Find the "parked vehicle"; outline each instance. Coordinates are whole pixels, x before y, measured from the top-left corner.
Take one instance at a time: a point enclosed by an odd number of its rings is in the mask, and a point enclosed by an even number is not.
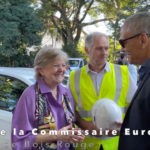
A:
[[[31,85],[35,83],[35,77],[34,79],[35,72],[33,68],[20,68],[14,67],[16,68],[6,67],[0,67],[0,142],[1,150],[11,150],[10,140],[11,124],[12,117],[12,113],[18,101],[20,96],[26,87]],[[69,82],[69,77],[70,76],[66,75],[65,76],[63,83],[64,86],[68,86]],[[5,135],[2,135],[1,132],[2,132],[5,131]]]
[[[70,64],[70,69],[73,70],[77,70],[82,67],[86,64],[86,62],[84,58],[69,58],[68,60],[69,66]]]

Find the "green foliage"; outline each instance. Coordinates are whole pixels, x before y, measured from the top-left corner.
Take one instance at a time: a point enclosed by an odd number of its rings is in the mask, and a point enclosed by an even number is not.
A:
[[[112,1],[108,0],[100,0],[99,2],[100,9],[103,13],[105,17],[112,17],[113,19],[109,21],[108,26],[110,32],[111,30],[112,35],[111,35],[112,37],[110,41],[110,49],[109,60],[112,61],[116,59],[116,52],[120,50],[121,48],[118,42],[120,35],[120,30],[123,23],[126,18],[131,15],[139,11],[148,11],[150,7],[150,5],[148,2],[148,0],[119,0],[121,1],[115,0]]]
[[[126,17],[140,10],[147,10],[150,8],[148,4],[148,0],[94,0],[59,0],[40,0],[42,1],[42,5],[40,9],[38,14],[41,19],[43,20],[45,27],[45,32],[49,31],[49,32],[52,36],[54,35],[58,37],[56,38],[61,38],[64,44],[64,50],[71,56],[76,56],[76,49],[78,42],[79,42],[81,33],[84,26],[95,24],[103,20],[97,19],[100,17],[99,16],[103,14],[105,18],[104,18],[103,22],[109,20],[108,27],[109,27],[109,31],[112,32],[112,39],[110,49],[111,50],[113,55],[120,49],[119,45],[117,41],[119,39],[120,29],[121,26]],[[87,15],[91,17],[91,20],[85,21],[85,19]],[[36,3],[39,0],[31,0],[31,1]],[[110,60],[114,59],[110,56]],[[72,51],[75,50],[75,52]]]
[[[99,12],[99,7],[96,5],[94,0],[45,0],[40,0],[43,2],[41,7],[39,10],[39,17],[43,20],[45,27],[45,32],[49,31],[50,34],[56,36],[62,40],[64,45],[63,48],[70,55],[74,57],[78,54],[76,51],[77,45],[80,39],[80,36],[82,32],[83,27],[94,24],[108,19],[98,19],[101,12]],[[86,16],[90,16],[93,18],[92,19],[85,22],[85,20]],[[36,0],[32,0],[33,2],[38,1]],[[74,48],[75,52],[72,52]]]
[[[80,57],[81,55],[81,51],[80,53],[77,49],[77,44],[71,43],[70,43],[63,45],[63,48],[62,49],[67,53],[69,57]]]
[[[37,18],[36,14],[36,10],[34,10],[28,0],[0,0],[0,55],[2,59],[0,60],[0,64],[4,66],[10,66],[14,65],[21,66],[27,66],[29,57],[27,54],[26,48],[31,46],[40,44],[41,40],[41,37],[39,33],[42,29],[43,25],[41,21]]]
[[[121,49],[121,47],[118,41],[113,41],[115,40],[111,37],[109,37],[109,50],[108,61],[113,63],[114,62],[115,62],[117,58],[116,55],[117,51],[120,51]],[[115,52],[114,50],[115,48]]]
[[[81,54],[81,57],[85,58],[86,61],[88,61],[88,59],[87,55],[85,51],[85,42],[83,38],[80,38],[80,41],[78,42],[77,49]]]

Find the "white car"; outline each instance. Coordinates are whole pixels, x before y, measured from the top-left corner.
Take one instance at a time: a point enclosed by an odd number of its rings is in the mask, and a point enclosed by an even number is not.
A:
[[[35,73],[35,72],[33,68],[26,68],[14,67],[16,68],[8,67],[0,67],[0,149],[3,150],[11,150],[10,140],[11,134],[11,129],[12,111],[13,111],[20,96],[26,87],[31,85],[35,83],[35,77],[34,79]],[[66,74],[63,83],[63,85],[67,87],[69,83],[69,76],[67,75]]]
[[[70,58],[69,57],[68,62],[70,66],[70,69],[73,70],[77,70],[83,67],[86,63],[85,59],[83,58]]]

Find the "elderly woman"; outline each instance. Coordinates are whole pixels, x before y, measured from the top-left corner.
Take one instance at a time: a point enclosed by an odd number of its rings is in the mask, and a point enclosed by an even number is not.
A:
[[[67,55],[63,51],[55,49],[44,48],[38,52],[35,58],[34,65],[36,73],[36,83],[26,89],[21,96],[16,107],[13,115],[12,126],[12,149],[17,150],[25,150],[23,149],[32,150],[36,149],[45,150],[67,150],[72,149],[73,145],[69,143],[76,143],[81,142],[84,138],[83,134],[82,134],[80,129],[72,129],[72,123],[74,122],[74,118],[73,99],[69,90],[68,90],[60,84],[63,80],[66,69]],[[68,131],[65,133],[61,131]]]

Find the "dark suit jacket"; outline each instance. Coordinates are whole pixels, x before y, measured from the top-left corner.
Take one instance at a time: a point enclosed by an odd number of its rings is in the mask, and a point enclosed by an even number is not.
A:
[[[119,150],[150,150],[150,73],[147,73],[144,77],[137,90],[129,107],[127,112],[121,129],[121,133],[119,143]],[[138,135],[133,135],[134,130],[136,130],[138,131]],[[126,130],[130,131],[130,135],[127,135],[127,131],[125,134],[125,130]],[[150,65],[148,68],[150,72]]]

